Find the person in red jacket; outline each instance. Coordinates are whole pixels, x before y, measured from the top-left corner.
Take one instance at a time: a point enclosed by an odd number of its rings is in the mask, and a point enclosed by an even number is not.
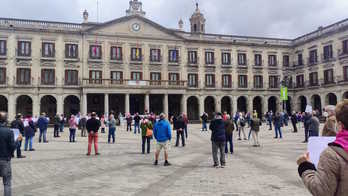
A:
[[[88,132],[88,151],[87,156],[90,156],[91,152],[92,141],[93,142],[94,142],[95,155],[100,155],[100,153],[98,151],[98,131],[101,125],[100,121],[96,119],[96,114],[94,111],[91,115],[91,118],[87,121],[86,126],[86,128]]]

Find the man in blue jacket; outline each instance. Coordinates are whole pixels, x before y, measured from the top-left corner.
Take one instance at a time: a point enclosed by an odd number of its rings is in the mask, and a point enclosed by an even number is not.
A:
[[[164,151],[165,161],[164,166],[168,166],[172,165],[168,162],[168,148],[169,148],[172,135],[172,132],[170,124],[165,118],[166,118],[165,114],[162,113],[160,116],[160,120],[156,123],[155,123],[153,131],[154,136],[157,141],[157,143],[155,155],[155,160],[154,165],[158,165],[158,161],[159,155],[163,147]]]
[[[40,144],[42,140],[41,140],[42,138],[44,143],[48,143],[48,142],[46,138],[47,130],[49,121],[48,120],[45,113],[42,113],[42,114],[38,120],[37,125],[39,127],[40,133],[39,138],[39,142]]]
[[[225,155],[224,151],[226,139],[225,126],[225,124],[222,118],[222,114],[221,113],[217,113],[214,120],[211,123],[209,127],[209,128],[212,132],[211,136],[212,146],[212,153],[214,162],[214,166],[216,169],[219,165],[218,156],[217,154],[219,149],[220,153],[220,160],[221,168],[224,168],[226,163],[225,160]]]

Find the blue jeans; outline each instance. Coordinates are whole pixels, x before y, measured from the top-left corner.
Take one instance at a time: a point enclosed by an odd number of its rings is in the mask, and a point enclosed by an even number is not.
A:
[[[252,131],[251,128],[250,128],[248,136],[248,140],[250,140],[251,135]]]
[[[318,137],[319,135],[319,133],[315,131],[311,131],[310,129],[309,133],[309,137]]]
[[[282,137],[281,127],[279,126],[275,126],[275,132],[276,136],[274,137],[278,138],[278,132],[281,139]]]
[[[22,141],[18,141],[16,150],[17,154],[17,158],[22,156],[21,151],[21,149]]]
[[[185,135],[186,139],[188,138],[188,134],[187,125],[187,123],[184,128]]]
[[[203,121],[202,126],[202,131],[205,131],[203,130],[207,131],[207,123]]]
[[[58,128],[60,128],[60,132],[64,132],[64,123],[61,123],[60,127]]]
[[[225,149],[225,153],[228,153],[228,142],[230,147],[230,152],[232,155],[234,151],[233,148],[233,134],[231,135],[226,137]]]
[[[134,126],[134,134],[136,134],[136,131],[138,127],[138,133],[140,133],[140,130],[139,123],[136,123],[135,121]]]
[[[108,141],[109,144],[112,136],[113,142],[114,144],[115,142],[115,135],[116,127],[111,127],[110,129],[109,127]]]
[[[11,184],[12,176],[11,165],[11,161],[5,160],[0,160],[0,177],[2,177],[4,188],[4,196],[11,196]]]
[[[272,130],[272,121],[268,120],[269,124],[269,130]]]
[[[30,150],[34,149],[32,148],[33,144],[33,136],[29,137],[30,136],[26,136],[25,139],[25,141],[24,150],[27,151],[28,147],[29,144],[29,150]]]
[[[70,142],[75,142],[76,129],[72,128],[69,128],[70,134],[69,138]]]
[[[39,142],[41,142],[43,139],[43,142],[47,142],[46,138],[47,130],[48,129],[40,129]],[[42,137],[42,140],[41,139]]]

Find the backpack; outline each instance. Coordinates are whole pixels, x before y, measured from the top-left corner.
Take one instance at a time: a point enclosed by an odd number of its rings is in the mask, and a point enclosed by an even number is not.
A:
[[[240,124],[243,128],[245,125],[245,119],[240,119]]]

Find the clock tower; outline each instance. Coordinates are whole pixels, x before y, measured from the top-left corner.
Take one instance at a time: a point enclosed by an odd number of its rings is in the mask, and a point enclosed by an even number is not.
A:
[[[206,19],[205,19],[203,14],[200,11],[198,3],[196,3],[196,9],[194,13],[193,14],[190,19],[191,27],[191,33],[205,33],[205,25]]]
[[[146,13],[142,10],[142,2],[141,2],[137,0],[131,0],[129,3],[129,9],[126,10],[126,14],[127,16],[134,15],[139,15],[143,17],[144,17]]]

